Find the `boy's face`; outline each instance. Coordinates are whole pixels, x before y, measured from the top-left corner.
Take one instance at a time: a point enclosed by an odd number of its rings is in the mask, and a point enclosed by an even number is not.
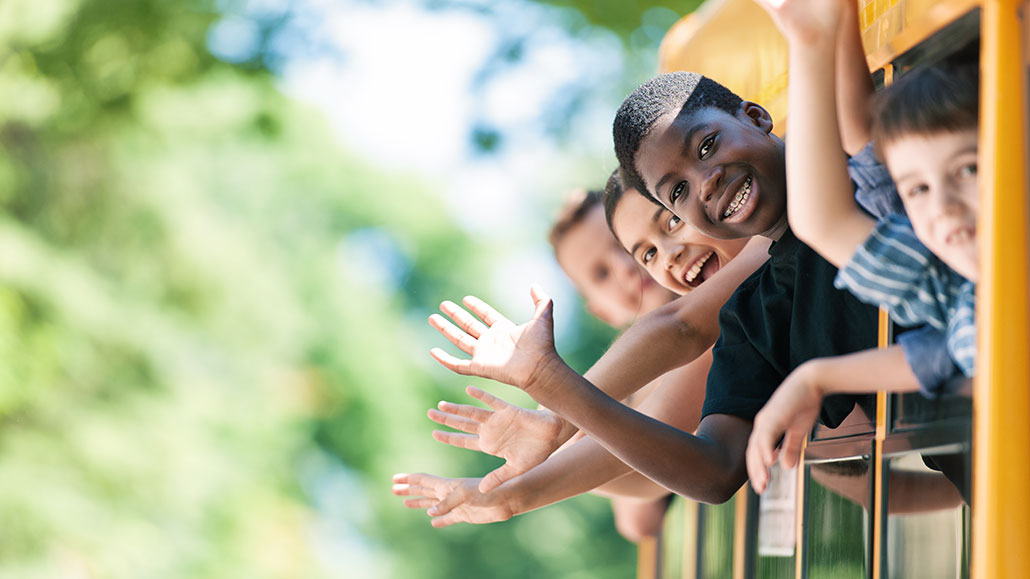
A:
[[[590,312],[606,323],[615,327],[625,327],[638,317],[670,301],[675,296],[657,284],[646,272],[641,269],[619,245],[607,227],[602,206],[598,204],[578,223],[566,232],[557,245],[555,252],[557,261],[583,297]]]
[[[659,120],[641,143],[636,159],[636,168],[648,187],[663,205],[705,234],[718,239],[735,239],[761,235],[777,238],[786,224],[786,191],[784,151],[782,142],[772,132],[773,123],[767,112],[755,103],[743,102],[734,116],[714,107],[701,108],[688,115],[667,115]]]
[[[976,229],[979,201],[977,169],[978,157],[977,130],[971,129],[957,132],[944,132],[927,135],[906,135],[887,142],[883,149],[886,164],[897,185],[898,190],[916,234],[926,247],[954,270],[970,280],[976,281],[978,277],[978,254],[976,240]]]
[[[666,288],[681,295],[691,291],[713,275],[739,252],[747,242],[747,238],[732,240],[717,240],[701,233],[667,210],[652,203],[635,190],[628,189],[617,204],[612,220],[613,228],[623,245],[637,263],[641,264],[657,282]]]

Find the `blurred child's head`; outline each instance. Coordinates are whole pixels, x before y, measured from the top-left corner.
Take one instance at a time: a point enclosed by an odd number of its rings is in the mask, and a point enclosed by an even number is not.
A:
[[[600,191],[576,191],[568,198],[550,232],[549,239],[558,262],[584,299],[588,311],[606,323],[615,327],[625,327],[638,317],[670,301],[676,297],[660,286],[643,270],[632,259],[616,241],[606,225]]]
[[[959,65],[938,65],[913,70],[877,94],[874,100],[872,133],[878,154],[884,161],[894,180],[916,234],[926,246],[953,269],[974,282],[978,276],[978,260],[976,242],[976,228],[979,200],[977,171],[978,159],[978,71],[976,65]]]
[[[768,113],[757,104],[745,101],[725,87],[710,79],[694,73],[678,72],[660,75],[637,88],[623,103],[616,116],[613,127],[616,155],[625,172],[624,180],[627,185],[654,199],[705,234],[721,239],[747,238],[753,235],[775,236],[786,224],[786,186],[783,142],[772,133],[773,123]]]
[[[637,263],[641,264],[654,279],[665,288],[682,295],[701,285],[741,251],[749,239],[720,240],[704,235],[650,198],[646,197],[634,188],[623,185],[617,172],[611,176],[605,189],[604,206],[609,226],[617,239]]]

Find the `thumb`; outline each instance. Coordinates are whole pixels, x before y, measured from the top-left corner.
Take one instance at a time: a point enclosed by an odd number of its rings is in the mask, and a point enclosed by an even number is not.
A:
[[[510,462],[506,462],[505,464],[486,475],[480,482],[478,487],[480,493],[486,494],[519,474]]]
[[[533,319],[537,319],[553,325],[553,301],[550,296],[546,293],[537,285],[531,286],[531,296],[534,302],[535,308]]]

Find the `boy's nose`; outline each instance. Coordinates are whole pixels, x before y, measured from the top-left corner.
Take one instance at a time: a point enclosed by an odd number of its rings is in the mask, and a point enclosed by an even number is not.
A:
[[[724,176],[724,170],[720,165],[710,170],[701,183],[700,198],[706,205],[716,193],[721,182]]]

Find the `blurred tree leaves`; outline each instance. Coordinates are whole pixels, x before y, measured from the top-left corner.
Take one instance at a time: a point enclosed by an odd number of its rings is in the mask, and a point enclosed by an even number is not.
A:
[[[499,525],[433,531],[421,513],[407,511],[388,493],[389,475],[402,466],[449,475],[483,473],[497,464],[493,459],[435,445],[424,409],[459,389],[453,378],[427,361],[425,316],[442,299],[461,295],[467,280],[483,275],[490,262],[447,216],[435,194],[415,177],[369,167],[354,153],[341,150],[320,115],[281,96],[259,59],[230,64],[212,58],[204,45],[221,5],[201,0],[6,0],[0,4],[0,354],[0,577],[236,577],[405,576],[432,577],[627,576],[633,567],[632,550],[614,534],[603,502],[585,500]],[[366,553],[362,563],[332,564],[334,551]]]

